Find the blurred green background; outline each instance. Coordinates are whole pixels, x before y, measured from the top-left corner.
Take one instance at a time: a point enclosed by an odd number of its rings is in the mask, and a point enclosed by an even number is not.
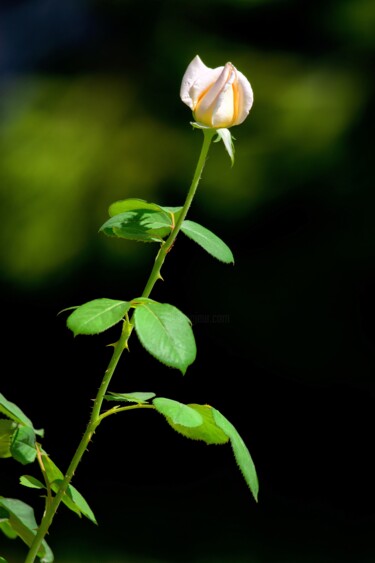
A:
[[[75,484],[89,501],[100,523],[97,529],[60,509],[48,539],[59,563],[177,563],[372,563],[375,559],[373,536],[375,490],[373,457],[375,337],[374,323],[375,245],[373,152],[375,4],[369,0],[216,0],[165,1],[95,0],[3,0],[0,7],[0,267],[2,342],[1,393],[18,404],[46,434],[43,446],[60,467],[65,468],[85,427],[92,401],[110,356],[106,345],[117,338],[116,328],[107,335],[76,339],[66,330],[63,309],[99,297],[130,299],[141,293],[157,251],[157,246],[109,239],[98,233],[111,202],[132,196],[170,206],[182,204],[201,147],[201,133],[190,126],[191,112],[178,97],[183,72],[196,54],[212,69],[230,60],[252,83],[255,101],[247,121],[233,129],[237,158],[233,169],[221,143],[213,146],[190,217],[224,238],[235,254],[235,267],[218,263],[182,235],[177,241],[152,296],[174,304],[192,318],[199,356],[184,378],[148,357],[135,338],[115,377],[112,391],[145,390],[186,402],[211,403],[234,423],[254,457],[260,480],[259,505],[254,504],[228,448],[209,447],[181,438],[149,411],[108,420],[98,432],[75,477]],[[18,477],[25,469],[5,459],[0,464],[1,494],[37,504],[36,493],[18,488]],[[24,546],[0,537],[0,553],[14,563],[24,560]]]

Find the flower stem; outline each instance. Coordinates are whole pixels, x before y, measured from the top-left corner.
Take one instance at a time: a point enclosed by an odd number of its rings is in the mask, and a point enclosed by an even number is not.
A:
[[[106,391],[119,360],[129,337],[128,323],[124,322],[123,329],[119,341],[115,344],[113,353],[107,369],[105,373],[96,397],[89,422],[66,473],[58,491],[52,502],[47,507],[45,511],[41,522],[24,563],[33,563],[38,554],[42,543],[51,525],[57,510],[78,466],[99,423],[99,415]]]
[[[175,226],[166,240],[162,245],[157,256],[151,273],[141,297],[148,297],[150,294],[157,280],[161,278],[160,272],[166,256],[173,245],[177,236],[186,217],[197,189],[206,160],[212,139],[216,132],[214,129],[202,129],[204,135],[204,139],[201,151],[190,188],[189,190],[184,204]]]
[[[131,320],[125,319],[120,338],[114,346],[113,354],[106,370],[94,402],[89,422],[56,495],[46,508],[38,530],[30,547],[25,563],[33,563],[38,555],[43,541],[51,525],[56,512],[95,431],[97,427],[104,418],[120,410],[106,414],[101,414],[102,404],[109,385],[120,358],[128,342],[134,326]],[[174,228],[167,239],[162,245],[155,260],[154,265],[141,297],[149,296],[157,280],[162,278],[160,272],[166,257],[174,242],[191,205],[199,183],[213,136],[216,134],[214,129],[203,129],[204,139],[200,154],[191,185],[181,212]],[[145,407],[148,405],[137,405],[136,408]],[[129,406],[121,410],[130,410]]]

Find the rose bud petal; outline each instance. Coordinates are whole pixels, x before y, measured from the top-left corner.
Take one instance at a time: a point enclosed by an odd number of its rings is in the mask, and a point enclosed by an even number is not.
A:
[[[250,84],[246,77],[229,62],[223,67],[211,69],[206,66],[197,55],[187,68],[183,77],[180,92],[181,100],[190,107],[197,122],[211,128],[225,128],[242,123],[248,115],[253,103],[253,92]]]

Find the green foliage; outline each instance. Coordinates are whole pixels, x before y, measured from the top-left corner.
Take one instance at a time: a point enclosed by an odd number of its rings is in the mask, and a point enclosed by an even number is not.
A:
[[[16,425],[16,429],[12,438],[10,448],[10,453],[15,459],[23,464],[30,463],[35,460],[36,454],[35,435],[33,429],[29,427]],[[93,522],[97,524],[94,514],[86,501],[73,485],[69,485],[62,499],[65,505],[79,516],[83,515]],[[41,451],[43,465],[48,484],[53,492],[57,493],[64,476],[60,470],[46,453]],[[20,479],[20,484],[29,488],[42,489],[47,489],[47,486],[33,476],[23,475]]]
[[[154,398],[153,403],[157,411],[164,415],[172,425],[179,425],[190,428],[201,426],[203,422],[203,418],[197,410],[191,408],[187,405],[167,398]]]
[[[3,533],[10,539],[15,539],[19,536],[18,535],[14,530],[11,525],[9,521],[9,514],[5,509],[0,506],[0,528]]]
[[[13,436],[10,450],[12,457],[24,465],[30,463],[34,462],[37,453],[36,446],[36,438],[35,434],[34,429],[27,426],[19,426],[15,432]]]
[[[0,419],[0,458],[7,458],[13,456],[10,450],[12,437],[18,425],[13,421],[4,419]]]
[[[148,202],[142,199],[132,198],[128,198],[128,199],[116,201],[110,205],[108,212],[111,217],[124,213],[131,211],[149,211],[164,212],[168,213],[171,217],[173,225],[175,224],[182,210],[182,206],[175,207],[169,206],[161,206],[157,204]]]
[[[182,222],[181,231],[198,244],[211,255],[221,261],[227,263],[234,263],[234,258],[230,249],[222,240],[209,230],[202,226],[190,220],[186,220]]]
[[[159,303],[150,299],[140,298],[131,302],[136,308],[134,315],[135,328],[140,341],[147,351],[161,362],[170,367],[178,368],[184,375],[188,366],[194,362],[196,355],[196,345],[190,321],[182,312],[172,305]]]
[[[216,424],[229,437],[236,461],[256,501],[257,501],[258,497],[259,486],[258,479],[254,463],[248,450],[244,442],[234,426],[217,410],[213,408],[213,416]]]
[[[19,407],[13,403],[9,401],[0,393],[0,411],[12,420],[16,422],[24,425],[33,428],[33,425],[29,418],[25,415]],[[43,437],[43,430],[35,430],[34,428],[35,434]]]
[[[109,210],[110,219],[104,223],[100,229],[106,235],[111,236],[144,242],[162,242],[170,233],[173,229],[182,211],[182,207],[176,207],[160,206],[154,203],[149,203],[142,199],[131,198],[118,201],[110,205]]]
[[[155,393],[149,392],[139,392],[123,393],[119,393],[109,392],[104,398],[109,401],[124,402],[130,402],[140,404],[146,404],[151,398],[155,397]]]
[[[93,512],[85,499],[77,489],[73,485],[69,485],[63,499],[63,501],[66,505],[69,508],[80,516],[82,514],[92,522],[97,525],[97,522]],[[63,481],[58,479],[52,483],[52,489],[57,492],[62,482]]]
[[[216,409],[207,405],[198,405],[194,404],[186,405],[170,399],[162,398],[155,398],[153,403],[157,411],[164,415],[167,421],[172,428],[186,437],[197,440],[201,440],[208,444],[224,444],[230,441],[236,461],[253,496],[257,500],[259,487],[256,470],[250,454],[240,435],[232,424]]]
[[[35,430],[30,420],[17,405],[9,401],[0,393],[0,411],[7,416],[10,420],[0,420],[0,457],[4,458],[8,457],[12,457],[19,462],[23,464],[32,463],[36,457],[36,434],[43,436],[44,430]]]
[[[142,199],[134,198],[128,198],[128,199],[116,201],[109,206],[108,212],[111,217],[131,211],[155,211],[159,212],[163,209],[160,206],[154,203],[150,203]]]
[[[40,489],[44,489],[45,485],[40,481],[32,476],[28,475],[24,475],[20,477],[20,484],[26,487],[31,488]]]
[[[99,298],[86,303],[78,307],[71,313],[67,319],[67,325],[69,329],[73,331],[74,335],[93,335],[103,332],[121,321],[130,307],[130,302],[115,300],[104,298]]]
[[[161,242],[163,238],[169,235],[174,224],[173,213],[153,203],[149,203],[141,199],[130,198],[125,200],[118,201],[112,204],[109,209],[109,214],[111,218],[103,224],[100,230],[109,236],[114,236],[127,239],[145,242]]]
[[[0,497],[0,505],[5,511],[8,525],[13,531],[13,538],[15,533],[19,537],[30,547],[35,535],[37,527],[33,509],[22,501],[15,499]],[[53,554],[47,543],[44,540],[38,553],[41,563],[52,563],[54,560]],[[4,531],[4,527],[0,528]]]
[[[100,229],[106,235],[111,236],[144,242],[161,242],[170,232],[172,228],[172,222],[171,215],[163,211],[147,210],[140,209],[121,213],[113,217],[104,223]]]
[[[231,160],[231,162],[233,167],[234,161],[234,152],[235,152],[232,135],[229,129],[225,128],[219,128],[221,129],[217,129],[217,138],[213,141],[218,143],[221,139],[223,141],[225,148],[228,153]]]
[[[71,485],[68,485],[67,489],[62,498],[62,502],[71,510],[79,516],[83,515],[96,524],[98,523],[91,509],[86,501],[76,488]],[[56,493],[57,493],[64,478],[63,474],[60,470],[47,454],[43,451],[42,458],[44,467],[50,487]]]
[[[132,198],[115,202],[109,207],[109,214],[111,218],[102,225],[101,229],[106,235],[146,242],[160,242],[169,235],[180,215],[183,207],[164,207],[139,199]],[[235,263],[231,250],[220,238],[204,227],[192,221],[185,220],[180,228],[184,233],[217,259],[226,263]],[[219,129],[218,134],[220,139],[220,134],[226,138],[224,131],[230,134],[227,129]]]
[[[194,129],[195,128],[203,130],[205,132],[213,134],[217,134],[214,140],[216,143],[222,140],[231,160],[232,167],[234,163],[234,146],[233,142],[234,138],[231,133],[229,129],[225,128],[213,129],[211,127],[195,122],[190,122]]]
[[[183,208],[182,206],[176,206],[178,207],[172,206],[160,206],[163,210],[173,214],[174,221],[174,225],[176,223],[180,216]]]
[[[186,437],[195,440],[202,441],[209,445],[219,445],[227,443],[229,440],[228,436],[217,426],[213,418],[212,409],[210,406],[206,405],[192,404],[187,404],[188,407],[200,414],[202,421],[201,425],[195,427],[191,427],[186,426],[181,423],[174,423],[171,419],[167,418],[167,420],[174,430]]]

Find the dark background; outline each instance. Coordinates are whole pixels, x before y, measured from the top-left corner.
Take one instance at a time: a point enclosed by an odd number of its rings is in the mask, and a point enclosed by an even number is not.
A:
[[[93,399],[111,354],[106,346],[117,338],[118,326],[101,336],[72,338],[60,310],[99,297],[130,299],[141,293],[158,247],[106,238],[97,232],[113,200],[136,197],[166,205],[182,204],[200,150],[201,133],[190,128],[191,112],[178,98],[183,71],[197,53],[213,69],[229,60],[250,79],[256,100],[247,121],[233,129],[237,157],[233,169],[221,145],[212,148],[190,218],[210,228],[228,243],[235,256],[235,267],[217,262],[181,234],[166,262],[152,297],[179,306],[192,320],[198,348],[197,359],[184,377],[147,356],[133,334],[130,353],[123,357],[110,389],[120,392],[144,390],[186,402],[209,403],[233,421],[255,460],[260,482],[259,504],[253,502],[228,446],[210,447],[177,436],[154,411],[140,411],[108,419],[98,431],[73,481],[87,499],[99,521],[98,529],[60,508],[48,539],[58,562],[136,562],[369,563],[374,561],[374,464],[373,457],[375,334],[373,321],[375,268],[373,144],[375,9],[370,0],[339,0],[309,2],[260,0],[176,1],[3,0],[0,9],[0,235],[0,274],[2,334],[1,391],[45,431],[44,448],[64,470],[85,428]],[[37,469],[3,459],[0,466],[1,494],[31,502],[39,518],[43,506],[36,493],[17,485],[22,472],[39,476]],[[24,560],[23,545],[0,538],[0,553],[13,563]]]

